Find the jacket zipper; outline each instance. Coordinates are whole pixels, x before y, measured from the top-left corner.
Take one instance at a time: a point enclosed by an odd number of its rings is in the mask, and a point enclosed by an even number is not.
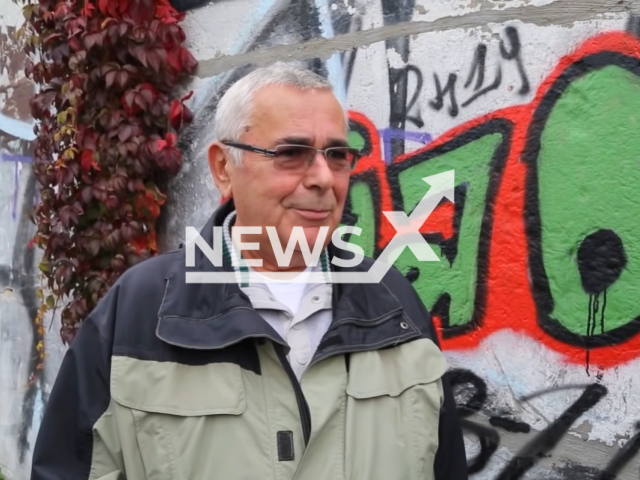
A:
[[[293,387],[295,394],[301,419],[303,435],[305,447],[307,446],[310,438],[311,430],[311,417],[309,408],[297,378],[292,368],[287,359],[281,344],[274,345],[274,346],[279,359],[289,378]]]

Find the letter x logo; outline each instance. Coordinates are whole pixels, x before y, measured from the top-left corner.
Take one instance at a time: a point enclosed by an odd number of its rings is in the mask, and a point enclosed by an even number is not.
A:
[[[405,247],[409,247],[419,261],[441,261],[419,231],[423,224],[435,209],[444,197],[454,202],[454,169],[440,174],[422,178],[431,187],[408,217],[404,211],[385,211],[384,214],[397,231],[394,237],[381,254],[378,259],[390,265],[394,263],[403,251]]]

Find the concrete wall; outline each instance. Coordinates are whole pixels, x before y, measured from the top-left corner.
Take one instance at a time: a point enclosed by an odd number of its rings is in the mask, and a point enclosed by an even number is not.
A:
[[[630,0],[242,0],[224,1],[174,0],[174,4],[189,11],[184,23],[189,45],[200,62],[199,76],[185,89],[194,89],[195,122],[180,140],[189,158],[173,185],[161,238],[164,249],[178,245],[186,225],[201,226],[219,201],[204,159],[217,99],[230,83],[256,66],[282,60],[299,61],[328,76],[352,117],[351,142],[367,152],[354,176],[346,220],[362,227],[361,246],[376,256],[395,233],[380,221],[381,211],[402,208],[409,213],[425,193],[424,176],[455,169],[456,204],[443,202],[421,229],[444,261],[420,264],[406,251],[398,263],[443,328],[443,344],[450,362],[464,424],[469,463],[475,479],[636,479],[639,467],[640,382],[634,373],[640,366],[640,231],[636,228],[640,202],[640,135],[640,42],[636,38],[640,25],[634,14],[640,5]],[[1,149],[14,160],[0,162],[0,245],[0,325],[0,467],[12,478],[25,478],[34,433],[61,354],[55,325],[44,339],[49,357],[46,372],[35,386],[25,387],[36,337],[31,330],[33,259],[25,246],[31,227],[21,212],[33,196],[33,181],[21,162],[28,162],[28,145],[18,148],[6,141]],[[29,121],[14,111],[0,126],[0,138],[17,139],[7,125],[23,125]],[[6,14],[1,23],[12,25]]]

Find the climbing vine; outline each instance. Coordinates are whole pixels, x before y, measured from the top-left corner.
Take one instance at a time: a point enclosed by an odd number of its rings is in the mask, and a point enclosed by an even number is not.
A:
[[[185,103],[189,96],[175,99],[175,92],[195,71],[198,63],[183,45],[185,35],[179,23],[183,15],[174,10],[167,0],[28,0],[23,9],[25,20],[20,36],[30,60],[25,69],[27,75],[38,87],[31,101],[32,114],[36,120],[33,168],[38,184],[38,199],[32,216],[37,229],[32,243],[42,249],[43,255],[39,268],[42,274],[41,304],[36,322],[36,329],[41,335],[44,315],[61,305],[61,336],[64,343],[71,342],[82,322],[110,287],[126,269],[156,253],[156,222],[167,196],[160,188],[167,175],[176,175],[184,158],[176,145],[177,134],[183,125],[192,120],[192,114]]]

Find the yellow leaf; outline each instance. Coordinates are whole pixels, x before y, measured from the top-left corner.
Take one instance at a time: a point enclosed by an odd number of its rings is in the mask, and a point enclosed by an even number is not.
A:
[[[76,156],[77,150],[74,148],[69,148],[65,150],[62,157],[68,160],[74,160],[72,159]]]
[[[23,9],[23,15],[26,21],[30,20],[30,19],[33,14],[33,12],[36,7],[36,5],[26,5]]]
[[[23,36],[25,32],[25,25],[23,25],[16,31],[15,38],[19,41],[21,41]]]

